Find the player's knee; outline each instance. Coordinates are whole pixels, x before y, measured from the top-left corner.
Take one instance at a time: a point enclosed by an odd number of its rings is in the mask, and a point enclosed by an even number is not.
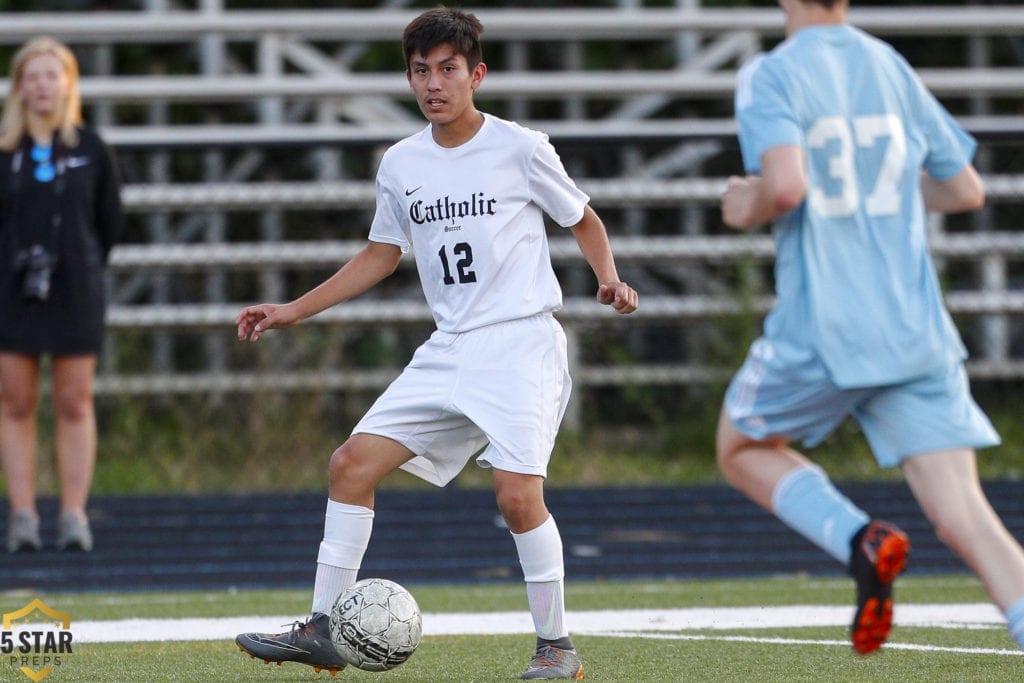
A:
[[[496,495],[497,504],[501,512],[505,518],[520,516],[524,510],[528,505],[527,499],[522,491],[504,489],[498,491]]]
[[[716,463],[725,480],[732,483],[742,476],[743,460],[742,455],[752,448],[758,448],[766,446],[770,442],[756,441],[736,429],[729,418],[722,412],[716,433]]]
[[[731,475],[735,472],[736,464],[736,454],[742,450],[742,445],[738,440],[721,435],[721,429],[716,440],[716,463],[720,471],[727,480],[731,480]]]
[[[497,504],[510,529],[522,531],[531,529],[544,521],[548,515],[544,500],[544,478],[540,476],[494,470],[494,490]]]
[[[497,504],[502,515],[510,529],[526,529],[535,526],[534,522],[541,517],[546,518],[547,514],[542,501],[526,489],[515,487],[504,487],[497,492]]]
[[[329,464],[329,480],[332,487],[343,482],[351,484],[360,480],[365,467],[357,449],[353,448],[350,441],[346,441],[333,452]]]
[[[716,462],[721,472],[726,474],[732,462],[734,454],[740,449],[741,443],[738,438],[739,434],[734,427],[723,409],[717,426],[715,443],[716,451]]]
[[[936,536],[940,541],[955,552],[959,554],[968,546],[982,539],[988,538],[992,535],[986,532],[986,515],[974,513],[962,515],[963,507],[960,514],[951,514],[945,511],[937,515],[932,515],[929,520]]]
[[[933,530],[936,536],[942,543],[955,552],[959,552],[959,548],[961,535],[959,532],[955,523],[948,523],[944,520],[933,520]]]

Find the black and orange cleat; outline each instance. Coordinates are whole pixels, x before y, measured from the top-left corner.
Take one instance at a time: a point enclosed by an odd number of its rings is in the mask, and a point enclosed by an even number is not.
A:
[[[851,541],[852,551],[849,571],[857,583],[857,608],[851,628],[851,637],[854,650],[861,655],[871,654],[880,648],[888,637],[892,627],[893,615],[892,584],[905,567],[910,545],[907,535],[894,525],[880,520],[873,520],[859,531]]]
[[[317,673],[326,670],[334,676],[348,664],[337,651],[330,637],[329,614],[315,614],[305,622],[294,622],[288,632],[277,634],[246,633],[238,635],[235,641],[240,650],[255,658],[262,659],[266,665],[275,662],[279,665],[287,661],[300,663],[313,667]]]

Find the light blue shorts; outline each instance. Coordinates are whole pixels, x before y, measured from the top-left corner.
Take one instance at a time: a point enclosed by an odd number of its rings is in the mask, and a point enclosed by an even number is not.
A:
[[[759,339],[752,346],[746,360],[729,385],[725,401],[727,414],[736,430],[754,439],[784,437],[811,446],[819,444],[849,416],[854,416],[864,433],[880,466],[893,467],[910,456],[939,450],[988,447],[1000,444],[1000,438],[987,417],[972,398],[968,380],[962,363],[955,363],[946,371],[899,384],[874,387],[843,389],[833,384],[824,365],[814,353],[777,352],[767,340]]]

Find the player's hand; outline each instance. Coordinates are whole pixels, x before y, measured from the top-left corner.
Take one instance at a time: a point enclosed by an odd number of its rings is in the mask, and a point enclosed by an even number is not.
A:
[[[730,176],[726,188],[721,197],[721,209],[723,222],[730,227],[738,229],[747,229],[753,226],[751,218],[753,212],[754,188],[755,177]]]
[[[597,294],[597,299],[599,303],[612,306],[619,314],[627,314],[636,310],[638,306],[638,293],[624,282],[612,282],[600,284]]]
[[[271,329],[280,329],[297,325],[301,320],[290,305],[268,304],[260,304],[247,307],[240,312],[236,319],[237,332],[239,340],[257,341],[264,332]]]

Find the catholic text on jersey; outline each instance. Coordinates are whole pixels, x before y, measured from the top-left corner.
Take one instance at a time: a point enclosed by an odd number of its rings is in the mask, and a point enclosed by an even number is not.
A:
[[[430,223],[468,217],[485,216],[492,216],[496,214],[495,206],[498,200],[494,198],[487,198],[483,192],[475,192],[469,198],[462,200],[453,200],[447,195],[432,201],[417,200],[409,205],[409,218],[416,224]]]

